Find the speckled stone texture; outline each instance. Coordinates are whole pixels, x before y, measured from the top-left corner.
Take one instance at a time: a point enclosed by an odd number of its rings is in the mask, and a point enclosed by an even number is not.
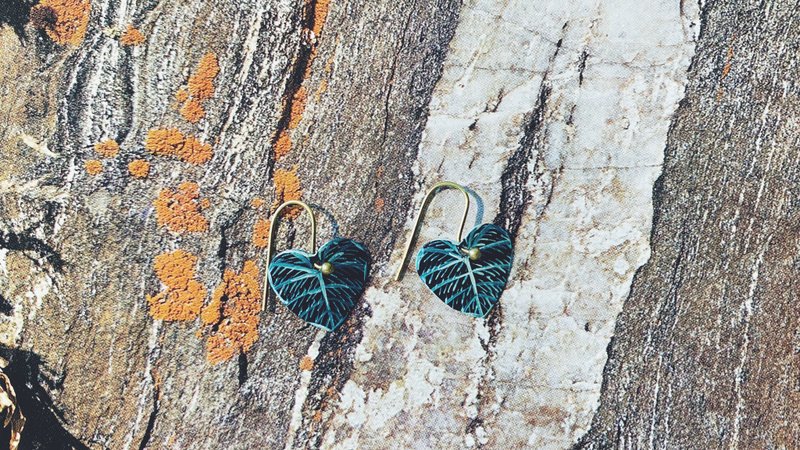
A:
[[[0,349],[28,420],[22,448],[161,449],[312,449],[724,448],[797,447],[800,441],[796,417],[798,239],[797,14],[789,2],[438,0],[327,1],[323,0],[92,0],[87,32],[77,45],[59,45],[44,30],[48,21],[29,17],[35,0],[7,0],[0,8]],[[207,358],[208,334],[219,331],[198,318],[184,321],[153,320],[146,300],[164,288],[153,268],[155,256],[180,249],[198,257],[191,278],[208,290],[207,305],[228,270],[241,271],[246,260],[262,262],[265,252],[252,238],[256,221],[266,217],[272,204],[298,192],[317,212],[321,243],[336,234],[366,243],[374,264],[366,291],[351,317],[333,334],[306,325],[271,298],[260,317],[254,346],[214,365]],[[499,304],[485,320],[462,315],[443,304],[424,286],[411,265],[402,281],[393,281],[417,210],[428,187],[444,179],[464,184],[473,196],[467,227],[490,221],[510,231],[516,254],[510,280]],[[184,182],[198,183],[208,230],[181,234],[158,226],[153,199]],[[211,160],[200,165],[152,154],[144,148],[149,129],[174,127],[214,146]],[[196,124],[182,118],[177,94],[209,51],[217,56],[220,70]],[[456,191],[442,191],[432,202],[413,250],[434,239],[455,239],[463,201]],[[307,245],[308,219],[282,222],[276,243],[280,249]],[[120,144],[119,155],[103,159],[92,146],[109,138]],[[146,179],[130,176],[127,164],[141,158],[152,164]],[[119,37],[130,24],[141,31],[144,43],[124,46]],[[102,170],[93,176],[84,169],[88,160],[99,160]]]

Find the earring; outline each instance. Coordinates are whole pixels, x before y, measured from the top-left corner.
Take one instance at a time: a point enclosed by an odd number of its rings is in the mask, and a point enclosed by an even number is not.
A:
[[[325,244],[317,252],[316,245],[316,222],[311,208],[304,202],[291,200],[280,205],[272,215],[266,264],[269,284],[281,303],[303,320],[327,331],[333,331],[343,322],[354,308],[358,299],[365,289],[369,267],[369,253],[364,245],[353,240],[337,237]],[[283,209],[290,206],[302,206],[311,218],[311,253],[296,249],[285,250],[271,258],[276,220]],[[266,299],[266,285],[261,299]]]
[[[489,223],[477,226],[470,231],[465,239],[461,239],[470,204],[469,194],[463,187],[453,182],[446,181],[437,183],[428,191],[417,215],[412,233],[403,255],[403,259],[395,280],[401,280],[407,264],[408,254],[419,232],[420,220],[434,193],[443,188],[455,188],[464,194],[465,204],[464,211],[456,241],[438,240],[424,244],[417,255],[416,262],[417,273],[428,288],[447,305],[454,309],[479,318],[485,317],[498,301],[509,278],[513,257],[513,246],[508,232],[499,226]]]

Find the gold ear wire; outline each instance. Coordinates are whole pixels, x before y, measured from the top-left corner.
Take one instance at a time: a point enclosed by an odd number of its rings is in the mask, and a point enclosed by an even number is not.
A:
[[[262,301],[261,310],[265,310],[266,301],[268,290],[268,270],[272,255],[274,231],[278,216],[286,207],[293,206],[302,206],[307,212],[310,217],[312,230],[311,237],[311,253],[313,254],[317,252],[316,243],[316,221],[312,210],[309,205],[304,202],[297,200],[291,200],[283,203],[277,208],[270,218],[270,226],[268,238],[267,257],[264,268],[264,285],[262,293]]]
[[[456,241],[461,242],[463,230],[467,217],[469,211],[470,201],[469,195],[465,189],[460,185],[456,183],[448,181],[443,181],[433,185],[427,193],[421,206],[417,214],[412,232],[404,252],[401,265],[395,277],[395,281],[401,280],[405,271],[410,251],[414,243],[419,231],[421,219],[434,193],[441,188],[451,188],[456,189],[464,194],[465,204],[463,215],[458,232]]]

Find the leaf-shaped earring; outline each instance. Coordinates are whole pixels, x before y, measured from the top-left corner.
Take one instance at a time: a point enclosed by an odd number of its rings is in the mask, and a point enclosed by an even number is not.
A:
[[[303,320],[327,331],[333,331],[343,322],[354,308],[358,299],[365,289],[369,268],[369,253],[364,245],[353,240],[337,237],[325,244],[317,252],[316,245],[316,223],[313,212],[305,202],[291,200],[284,203],[277,208],[271,218],[267,258],[267,270],[268,282],[280,302]],[[311,219],[311,253],[296,249],[285,250],[271,258],[276,220],[282,210],[290,206],[301,206],[307,211]],[[266,283],[262,297],[266,299]]]
[[[513,247],[509,234],[505,229],[493,224],[484,224],[474,227],[462,241],[462,235],[470,204],[469,193],[461,186],[453,182],[446,181],[435,184],[428,192],[417,215],[412,233],[403,255],[403,259],[395,280],[401,280],[405,270],[410,251],[419,231],[421,219],[433,195],[441,188],[455,188],[464,194],[465,204],[464,211],[456,241],[442,240],[431,241],[423,245],[417,256],[416,269],[420,277],[430,290],[446,304],[452,308],[475,317],[485,317],[497,303],[509,278],[513,257]]]

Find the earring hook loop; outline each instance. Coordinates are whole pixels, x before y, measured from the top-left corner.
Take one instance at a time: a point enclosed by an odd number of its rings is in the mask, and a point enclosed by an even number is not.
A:
[[[435,184],[428,190],[417,214],[412,232],[403,254],[401,265],[395,277],[395,281],[400,281],[405,271],[410,251],[416,239],[419,232],[422,217],[433,196],[439,189],[446,188],[450,188],[458,190],[464,195],[465,202],[463,214],[458,232],[456,241],[461,242],[463,231],[468,215],[470,204],[469,194],[464,187],[454,182],[448,181],[443,181]]]
[[[262,294],[262,301],[261,310],[265,310],[266,301],[268,290],[268,283],[267,281],[269,265],[272,257],[274,236],[274,232],[278,216],[286,208],[292,206],[299,206],[303,207],[310,217],[311,223],[311,235],[310,242],[312,254],[316,253],[317,249],[316,242],[316,222],[313,211],[307,203],[297,200],[290,200],[281,204],[274,212],[270,218],[270,224],[267,248],[267,256],[264,269],[264,282]]]

